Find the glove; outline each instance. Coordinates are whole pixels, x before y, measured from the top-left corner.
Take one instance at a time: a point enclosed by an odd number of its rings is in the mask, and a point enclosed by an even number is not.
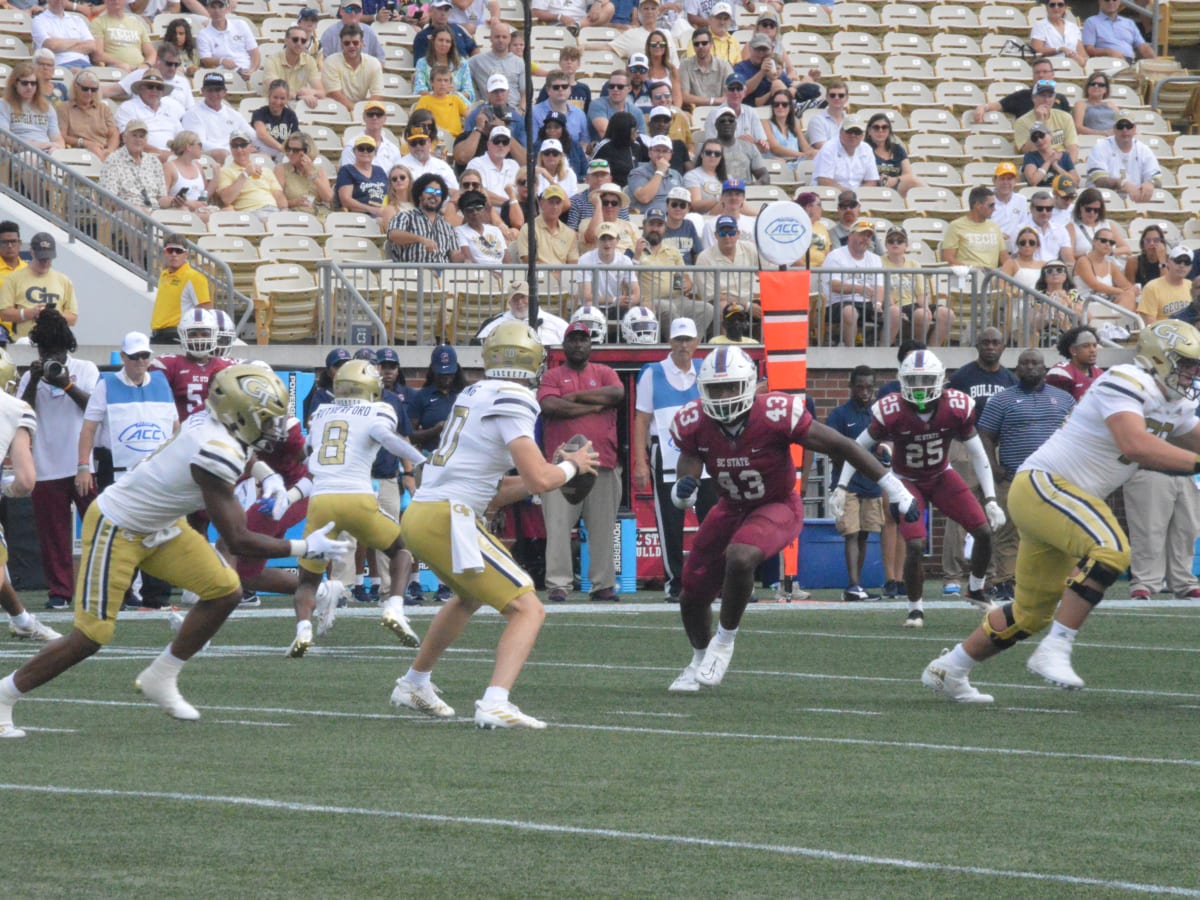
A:
[[[687,476],[680,479],[674,484],[671,496],[673,504],[679,509],[684,510],[695,505],[699,489],[699,481],[695,477]]]
[[[997,531],[1004,526],[1007,520],[1005,514],[995,499],[990,499],[985,502],[984,510],[986,514],[989,525],[993,532]]]
[[[922,510],[911,493],[902,487],[901,492],[893,496],[889,495],[891,499],[890,506],[893,517],[898,523],[903,518],[903,522],[914,523],[920,518]]]
[[[274,521],[280,521],[292,503],[291,498],[282,478],[279,474],[274,473],[264,479],[261,484],[263,499],[256,504],[256,508],[260,511],[271,516]]]
[[[839,485],[834,490],[829,496],[827,502],[827,508],[831,517],[835,519],[839,519],[844,515],[845,511],[847,492],[845,488]]]
[[[305,559],[320,561],[327,561],[338,558],[351,550],[354,545],[350,541],[335,539],[328,536],[335,524],[331,522],[309,535],[305,540],[305,552],[301,555]]]

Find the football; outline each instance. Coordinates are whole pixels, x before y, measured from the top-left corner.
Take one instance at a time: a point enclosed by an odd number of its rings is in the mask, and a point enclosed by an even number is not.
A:
[[[573,505],[581,503],[586,497],[594,485],[597,478],[596,474],[579,473],[563,485],[560,490],[565,499]],[[561,445],[555,456],[557,460],[561,460],[563,451],[574,451],[580,449],[588,443],[589,439],[581,434],[576,434]]]

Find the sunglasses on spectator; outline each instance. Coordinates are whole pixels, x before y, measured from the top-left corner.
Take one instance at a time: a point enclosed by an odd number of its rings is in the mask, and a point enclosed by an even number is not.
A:
[[[1053,210],[1053,206],[1051,205],[1036,204],[1032,207],[1036,211],[1049,211]]]
[[[471,183],[465,182],[460,182],[460,186],[463,191],[472,190],[482,190],[482,183],[470,182]]]
[[[740,232],[735,228],[723,228],[717,229],[716,233],[718,237],[725,237],[736,236]]]
[[[1090,88],[1095,87],[1107,87],[1107,84],[1104,82],[1097,81],[1093,82],[1089,82],[1086,86]]]
[[[163,252],[169,254],[174,255],[179,254],[183,254],[187,252],[185,248],[171,246],[173,247],[164,247]]]
[[[96,86],[89,86],[79,85],[79,89],[84,92],[89,93],[95,93],[99,91],[99,88]]]
[[[1033,239],[1018,240],[1018,246],[1025,247],[1038,247],[1039,243],[1037,240]]]
[[[602,199],[601,202],[602,206],[607,207],[620,207],[620,200],[614,199]]]
[[[126,354],[128,359],[136,361],[148,361],[151,356],[151,352],[146,351],[132,354]]]
[[[486,204],[476,203],[463,207],[463,212],[470,213],[481,211],[486,208]]]
[[[828,99],[844,99],[849,95],[845,92],[830,92],[826,95]]]
[[[503,136],[500,136],[490,139],[490,143],[500,146],[508,146],[511,142],[509,138]]]
[[[667,48],[667,42],[651,42],[648,47],[655,48]]]
[[[417,138],[409,138],[407,142],[411,146],[423,146],[429,142],[427,138]]]
[[[234,141],[229,145],[233,149],[244,149],[250,147],[249,142],[243,141]]]
[[[393,176],[389,179],[392,183],[408,181],[408,175],[398,174]]]
[[[522,179],[515,182],[517,186],[527,186],[527,180]]]
[[[757,27],[762,28],[771,28],[773,29],[778,27],[778,23],[772,20],[762,20],[757,23]]]
[[[673,200],[668,202],[668,206],[671,208],[686,209],[691,205],[686,201]]]
[[[374,153],[377,148],[367,145],[359,145],[355,147],[355,152],[370,153]]]
[[[628,84],[624,84],[610,83],[609,87],[611,91],[612,90],[624,90],[628,88]]]
[[[1125,124],[1118,124],[1115,126],[1116,130],[1133,130],[1136,126],[1132,123],[1127,123]]]
[[[1093,206],[1081,207],[1081,211],[1085,212],[1094,213],[1100,213],[1102,208],[1098,205]]]
[[[702,152],[704,156],[714,158],[718,158],[723,155],[723,151],[717,150],[704,149]]]
[[[365,117],[382,117],[386,115],[386,111],[377,109],[373,109],[365,112]]]
[[[772,107],[777,108],[789,108],[792,104],[788,101],[777,101],[772,103]]]
[[[1097,237],[1094,239],[1096,243],[1098,243],[1111,246],[1116,244],[1116,239]]]
[[[629,72],[637,74],[644,74],[648,73],[648,67],[642,66],[629,66]]]
[[[551,90],[564,90],[569,89],[570,85],[566,83],[550,85],[549,88]]]
[[[428,195],[439,197],[443,196],[443,192],[439,187],[429,186],[424,189],[423,194]]]
[[[890,130],[890,124],[886,123],[876,123],[869,126],[870,130]]]
[[[899,236],[895,236],[887,238],[886,243],[889,245],[899,245],[907,243],[906,238]]]
[[[856,202],[838,202],[838,209],[850,209],[857,208],[860,204]]]
[[[308,39],[307,36],[295,36],[288,38],[289,42],[302,44],[307,43]]]
[[[561,151],[556,150],[552,149],[546,149],[541,151],[541,154],[544,155],[561,156],[562,155]]]
[[[708,40],[693,40],[692,42],[694,47],[705,46],[709,46],[712,42]]]
[[[19,86],[23,87],[27,87],[32,86],[36,87],[38,83],[37,80],[28,80],[22,79],[18,81]]]
[[[285,148],[285,153],[302,153],[306,151],[306,147],[302,146],[289,146]]]

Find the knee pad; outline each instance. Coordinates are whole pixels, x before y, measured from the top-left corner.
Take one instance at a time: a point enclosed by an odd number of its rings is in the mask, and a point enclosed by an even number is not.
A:
[[[993,645],[1000,650],[1004,650],[1031,636],[1038,629],[1027,629],[1017,624],[1013,608],[1014,604],[1010,602],[1001,607],[1005,622],[1005,626],[1002,631],[997,631],[990,621],[990,611],[985,614],[982,627]]]
[[[1086,557],[1078,563],[1079,572],[1068,577],[1065,586],[1090,605],[1094,606],[1100,603],[1106,589],[1114,583],[1121,574],[1120,570],[1115,569],[1103,562],[1090,557]],[[1097,582],[1102,586],[1098,589],[1084,583],[1088,579]]]

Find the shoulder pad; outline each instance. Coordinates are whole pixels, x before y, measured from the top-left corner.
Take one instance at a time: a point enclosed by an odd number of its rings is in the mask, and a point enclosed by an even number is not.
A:
[[[245,468],[248,457],[247,451],[232,436],[226,437],[214,436],[200,439],[191,463],[233,485],[239,480]]]

